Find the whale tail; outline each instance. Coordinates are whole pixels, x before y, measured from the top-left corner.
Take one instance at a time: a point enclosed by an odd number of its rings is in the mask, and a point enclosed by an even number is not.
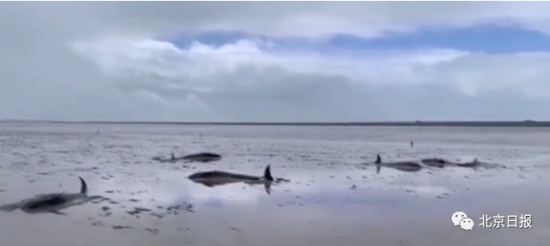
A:
[[[263,174],[264,179],[271,181],[275,180],[274,179],[272,175],[271,176],[270,165],[267,165],[266,169],[265,167],[264,176]]]
[[[380,173],[381,169],[381,164],[382,162],[381,157],[378,153],[376,159],[375,163],[376,167],[376,172],[379,173]]]
[[[84,179],[80,177],[77,177],[80,179],[81,185],[80,194],[87,195],[88,189],[87,185]]]

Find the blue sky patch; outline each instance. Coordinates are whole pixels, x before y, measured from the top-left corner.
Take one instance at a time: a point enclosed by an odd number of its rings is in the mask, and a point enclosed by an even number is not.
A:
[[[274,49],[290,49],[324,51],[339,50],[392,50],[437,48],[444,49],[454,49],[466,51],[495,54],[525,52],[550,51],[550,37],[539,32],[509,27],[502,27],[484,26],[482,27],[443,30],[439,29],[423,30],[407,34],[395,34],[381,38],[369,39],[348,35],[336,35],[321,41],[316,40],[281,38],[270,38],[245,34],[238,32],[212,32],[195,35],[182,35],[170,41],[183,48],[187,47],[194,41],[199,41],[206,44],[217,46],[234,42],[239,39],[254,38],[267,40],[275,43]]]

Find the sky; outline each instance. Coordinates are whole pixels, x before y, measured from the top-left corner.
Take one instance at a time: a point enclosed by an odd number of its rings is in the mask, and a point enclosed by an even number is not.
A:
[[[403,121],[418,120],[550,120],[550,3],[540,2],[224,2],[1,2],[0,21],[2,55],[0,59],[0,119],[143,121],[295,122]]]

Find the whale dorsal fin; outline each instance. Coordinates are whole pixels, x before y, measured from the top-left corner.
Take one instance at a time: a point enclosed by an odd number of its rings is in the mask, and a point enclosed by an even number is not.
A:
[[[379,173],[380,173],[381,169],[381,164],[382,162],[380,154],[377,154],[376,161],[375,160],[376,168],[376,172]]]
[[[270,165],[267,165],[267,167],[265,169],[263,177],[267,180],[272,181],[274,180],[271,174],[270,169]]]
[[[84,179],[80,177],[77,177],[80,179],[81,185],[80,194],[82,194],[87,195],[88,189],[87,185]]]

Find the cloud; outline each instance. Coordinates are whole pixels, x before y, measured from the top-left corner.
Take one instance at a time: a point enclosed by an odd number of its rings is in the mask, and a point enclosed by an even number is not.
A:
[[[466,100],[482,102],[500,93],[545,100],[550,98],[544,66],[550,65],[550,53],[527,53],[491,55],[450,50],[422,50],[381,52],[359,51],[363,54],[327,54],[312,52],[294,52],[262,49],[262,45],[248,40],[217,46],[195,43],[187,48],[179,48],[166,41],[105,39],[100,41],[76,44],[75,48],[80,54],[93,60],[107,75],[118,78],[115,82],[123,92],[146,91],[150,94],[169,101],[174,105],[181,105],[192,96],[196,103],[209,111],[211,120],[225,119],[259,121],[317,120],[321,121],[340,120],[373,120],[384,118],[384,105],[410,107],[415,104],[435,111],[442,98],[438,94],[461,101]]]
[[[337,121],[435,119],[517,119],[549,116],[544,107],[549,101],[546,78],[549,53],[534,53],[489,54],[449,49],[393,50],[345,49],[322,51],[285,48],[269,42],[270,37],[318,40],[337,34],[349,34],[366,38],[431,29],[474,27],[480,24],[512,26],[549,33],[550,5],[546,3],[384,3],[215,3],[149,3],[89,2],[85,3],[1,3],[0,22],[4,38],[0,40],[4,52],[0,61],[3,71],[0,76],[0,118],[38,118],[74,120],[196,120],[237,121]],[[189,46],[177,46],[164,40],[183,34],[199,34],[206,31],[225,31],[246,33],[247,38],[217,46],[196,42]],[[259,40],[257,34],[266,37]]]
[[[186,30],[191,32],[206,31],[238,31],[273,36],[310,37],[343,33],[366,37],[378,36],[393,32],[411,32],[424,28],[468,27],[480,24],[515,25],[546,32],[550,30],[549,14],[550,4],[542,2],[522,3],[511,2],[491,3],[478,2],[460,3],[447,2],[443,3],[397,3],[368,2],[330,3],[325,2],[315,3],[289,2],[283,3],[269,3],[265,2],[251,3],[233,2],[215,3],[144,3],[113,2],[105,3],[89,2],[91,3],[66,3],[8,4],[19,10],[34,14],[42,20],[52,20],[51,17],[67,18],[77,22],[54,21],[59,27],[71,33],[112,33],[155,34]],[[72,25],[82,26],[83,30],[77,31]]]

